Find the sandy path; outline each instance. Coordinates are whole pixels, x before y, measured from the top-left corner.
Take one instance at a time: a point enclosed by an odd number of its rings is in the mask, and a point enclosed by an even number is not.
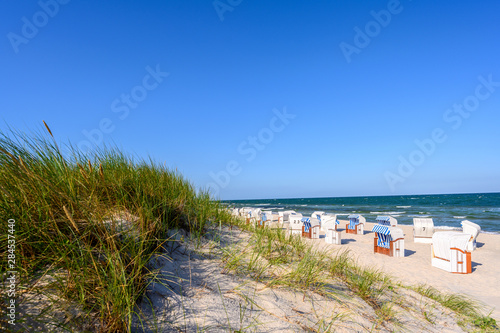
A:
[[[346,248],[350,249],[361,264],[376,267],[385,271],[396,278],[408,284],[424,283],[439,289],[466,294],[484,303],[488,312],[493,310],[492,317],[500,322],[500,235],[480,233],[477,239],[478,247],[472,254],[472,274],[454,274],[431,266],[431,244],[413,243],[413,227],[402,225],[397,226],[404,230],[405,236],[405,253],[406,257],[402,258],[389,257],[385,255],[373,253],[373,241],[374,235],[371,231],[374,223],[366,223],[364,235],[345,234],[346,221],[341,221],[339,229],[341,231],[342,245],[335,245],[327,244],[320,238],[321,246],[329,247],[341,250]]]

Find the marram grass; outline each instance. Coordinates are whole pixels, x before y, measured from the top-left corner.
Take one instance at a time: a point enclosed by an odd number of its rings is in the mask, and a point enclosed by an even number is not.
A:
[[[45,124],[48,133],[29,135],[12,130],[7,133],[0,132],[0,214],[4,221],[13,218],[16,222],[16,265],[21,274],[21,284],[29,286],[46,276],[57,276],[52,284],[59,296],[82,307],[88,320],[93,320],[100,331],[128,331],[130,327],[136,303],[146,288],[148,279],[153,273],[147,268],[150,257],[168,238],[167,233],[169,229],[183,228],[193,235],[202,236],[206,221],[231,222],[231,216],[206,192],[197,192],[193,186],[177,172],[168,169],[153,161],[137,161],[116,149],[97,149],[85,154],[68,144],[69,154],[63,154],[56,142],[49,127]],[[6,252],[6,228],[0,237],[2,257]],[[1,264],[2,275],[7,270],[6,265]]]

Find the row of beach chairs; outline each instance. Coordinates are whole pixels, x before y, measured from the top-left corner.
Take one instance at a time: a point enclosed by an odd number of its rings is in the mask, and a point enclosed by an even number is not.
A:
[[[434,225],[432,218],[413,218],[413,239],[415,243],[426,243],[431,244],[431,262],[432,266],[454,273],[460,273],[464,274],[471,273],[471,254],[477,247],[476,239],[481,230],[480,226],[467,220],[462,221],[462,232],[456,231],[449,231],[435,232]],[[259,227],[286,228],[291,234],[313,239],[319,239],[321,231],[325,233],[325,242],[331,244],[341,245],[341,234],[337,229],[339,222],[336,214],[326,213],[322,211],[315,211],[308,217],[291,210],[283,211],[276,213],[258,208],[245,207],[240,209],[235,208],[230,212],[234,215],[246,218],[247,223],[251,223]],[[378,253],[396,257],[405,257],[404,231],[397,227],[397,220],[391,216],[378,216],[372,231],[374,235],[374,253]],[[366,219],[358,214],[352,214],[347,217],[349,222],[345,226],[346,234],[354,234],[363,235]]]

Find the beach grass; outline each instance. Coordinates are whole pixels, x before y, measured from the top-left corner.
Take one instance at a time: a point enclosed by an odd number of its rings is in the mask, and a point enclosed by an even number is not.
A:
[[[45,291],[57,300],[66,300],[81,307],[84,317],[101,331],[127,331],[130,327],[136,303],[143,293],[153,273],[148,264],[152,254],[158,252],[168,239],[168,230],[182,228],[196,238],[202,236],[206,221],[220,221],[230,224],[231,216],[206,192],[197,190],[181,175],[151,160],[136,160],[113,148],[96,149],[85,154],[69,144],[67,148],[69,153],[63,154],[46,123],[47,132],[30,135],[13,130],[0,134],[0,215],[15,221],[16,257],[16,268],[19,273],[18,294],[22,295],[34,290]],[[6,253],[6,231],[1,234],[2,253]],[[2,274],[6,273],[6,265],[2,264]],[[20,324],[27,318],[18,318]]]

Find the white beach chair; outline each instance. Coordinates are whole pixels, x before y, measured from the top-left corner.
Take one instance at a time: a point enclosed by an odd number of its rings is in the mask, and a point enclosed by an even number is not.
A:
[[[259,208],[244,208],[243,213],[244,211],[244,216],[246,217],[246,221],[247,225],[249,223],[255,224],[261,220],[261,209]]]
[[[467,220],[465,220],[461,222],[463,232],[470,235],[470,237],[469,241],[467,245],[467,251],[472,252],[476,249],[476,244],[477,246],[476,240],[481,230],[481,227],[477,224]]]
[[[325,212],[323,211],[314,211],[311,215],[312,218],[315,218],[320,219],[321,216],[325,215]]]
[[[327,229],[331,227],[336,231],[339,224],[339,222],[337,219],[337,215],[328,213],[321,216],[320,222],[321,226],[321,230],[326,233]]]
[[[339,245],[341,244],[341,233],[337,231],[336,230],[337,226],[339,222],[336,219],[336,215],[333,216],[335,217],[330,218],[325,221],[321,220],[321,226],[322,230],[325,232],[325,241],[326,243]]]
[[[413,218],[413,238],[415,243],[432,243],[432,237],[434,233],[434,224],[432,218]]]
[[[228,210],[229,212],[232,216],[237,216],[235,217],[239,216],[239,209],[235,208],[232,208]]]
[[[349,222],[346,226],[346,233],[359,234],[363,235],[364,233],[364,227],[366,220],[362,215],[356,214],[352,214],[348,216]]]
[[[439,268],[452,273],[468,274],[472,272],[471,265],[471,252],[467,251],[467,246],[470,239],[470,235],[465,233],[453,232],[447,231],[449,232],[435,232],[432,238],[432,247],[431,262],[432,266]]]
[[[253,212],[253,208],[248,207],[244,207],[239,210],[240,215],[246,219],[246,223],[255,222],[255,213]]]
[[[281,217],[281,219],[282,227],[289,231],[290,228],[290,220],[289,216],[292,215],[296,214],[296,212],[292,210],[289,210],[285,211],[279,212],[279,214]]]
[[[405,252],[404,233],[401,228],[393,227],[387,225],[379,224],[374,225],[372,230],[375,234],[374,241],[374,253],[379,253],[384,254],[389,256],[400,257],[405,257]]]
[[[303,224],[301,220],[303,218],[302,214],[298,213],[294,214],[289,215],[289,219],[291,234],[294,235],[302,235],[302,228]]]

